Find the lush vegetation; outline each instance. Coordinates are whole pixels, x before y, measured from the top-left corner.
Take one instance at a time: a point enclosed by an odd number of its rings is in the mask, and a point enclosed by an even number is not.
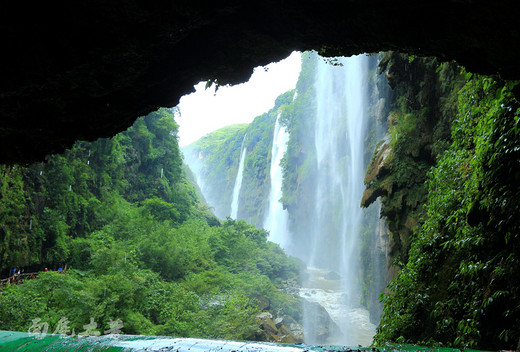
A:
[[[0,269],[4,278],[15,266],[28,272],[52,269],[20,285],[5,286],[0,293],[0,329],[27,331],[35,317],[50,324],[50,333],[64,316],[77,334],[92,318],[103,332],[110,322],[121,319],[124,333],[247,339],[259,339],[257,313],[268,310],[292,322],[301,319],[300,302],[279,289],[299,277],[299,262],[286,256],[278,246],[265,240],[268,233],[242,221],[217,219],[200,199],[199,192],[191,182],[196,178],[185,168],[176,139],[177,127],[170,111],[164,109],[138,120],[127,132],[92,143],[79,142],[63,155],[52,156],[44,163],[27,166],[0,166]],[[520,340],[520,256],[520,105],[512,93],[518,83],[468,74],[456,64],[386,52],[379,65],[393,91],[386,105],[370,112],[374,121],[387,115],[388,137],[378,147],[366,174],[365,207],[379,197],[390,232],[390,253],[394,260],[394,277],[382,297],[383,314],[376,338],[377,343],[395,342],[489,349],[516,349]],[[248,147],[239,217],[261,226],[267,200],[274,120],[279,116],[291,135],[283,162],[284,178],[282,203],[289,210],[292,232],[298,236],[297,245],[306,241],[316,194],[313,188],[316,170],[314,146],[315,93],[313,88],[316,54],[305,53],[296,95],[289,91],[278,98],[274,108],[248,125],[235,125],[210,134],[185,150],[186,155],[194,158],[203,185],[219,195],[217,201],[208,198],[224,218],[228,211],[242,147]],[[374,230],[367,225],[363,230],[360,275],[363,279],[362,303],[377,313],[374,295],[381,287],[374,274],[383,265],[381,256],[375,253]],[[382,77],[369,83],[373,89],[387,83]],[[68,266],[66,273],[53,272],[59,264]],[[366,140],[367,150],[374,148],[376,137]],[[370,135],[378,136],[375,121]]]
[[[388,106],[387,122],[389,130],[386,143],[382,143],[368,168],[365,180],[367,186],[362,205],[370,204],[381,195],[382,215],[386,217],[390,235],[390,254],[399,261],[406,263],[410,246],[410,238],[414,229],[420,222],[425,213],[424,206],[428,191],[426,184],[427,172],[436,162],[438,158],[451,142],[450,126],[456,115],[458,91],[465,82],[458,66],[452,63],[440,63],[434,58],[414,58],[394,52],[387,52],[379,63],[381,71],[385,71],[388,82],[393,89]]]
[[[274,107],[267,113],[255,119],[251,124],[247,131],[248,135],[247,143],[248,153],[245,161],[244,176],[240,198],[239,217],[258,226],[262,226],[264,222],[267,210],[270,187],[271,183],[270,174],[274,128],[278,115],[283,116],[286,109],[293,99],[295,92],[296,91],[292,90],[280,95],[275,101]]]
[[[234,184],[238,170],[241,151],[247,124],[237,124],[239,125],[228,126],[211,133],[192,144],[182,149],[187,163],[197,176],[197,181],[202,191],[207,202],[212,206],[215,213],[219,218],[224,219],[230,215],[230,209]]]
[[[0,329],[27,331],[36,317],[49,324],[49,332],[53,331],[63,317],[67,318],[69,327],[79,334],[93,318],[101,334],[111,321],[122,320],[124,333],[188,336],[239,339],[258,339],[258,323],[255,319],[258,312],[268,310],[291,321],[301,319],[300,302],[279,289],[285,281],[298,279],[299,263],[287,257],[277,245],[266,241],[267,232],[241,221],[219,221],[197,197],[183,170],[182,158],[176,139],[177,126],[170,110],[162,109],[138,120],[127,132],[92,143],[79,142],[63,155],[52,155],[46,163],[27,166],[0,166],[0,252],[2,273],[5,278],[12,268],[23,268],[28,272],[52,269],[20,285],[6,285],[0,291]],[[59,265],[68,265],[65,273],[54,272]]]
[[[380,185],[398,172],[402,180],[424,178],[426,183],[419,182],[401,195],[403,207],[411,214],[422,207],[416,223],[405,231],[410,252],[397,257],[402,270],[391,282],[383,298],[384,312],[375,340],[381,344],[390,341],[488,349],[516,349],[520,340],[520,311],[519,250],[520,168],[518,161],[520,157],[520,106],[511,93],[517,82],[503,82],[496,78],[473,76],[452,64],[435,64],[436,73],[420,85],[423,89],[433,83],[442,94],[420,93],[435,100],[429,104],[437,109],[437,119],[431,120],[432,114],[417,105],[413,108],[400,106],[395,113],[397,121],[390,129],[392,150],[386,176],[378,179]],[[419,154],[426,148],[410,148],[420,142],[418,130],[430,125],[429,155],[425,157]],[[383,196],[383,204],[391,205],[394,191]],[[451,134],[447,136],[439,129],[451,125]],[[406,148],[410,155],[408,161],[401,156]],[[423,194],[414,201],[414,189]],[[425,60],[426,67],[436,62]],[[403,232],[404,225],[394,227]],[[430,171],[428,160],[435,166]],[[420,169],[418,163],[425,163]]]
[[[282,122],[289,133],[289,139],[286,152],[281,162],[283,170],[283,191],[282,202],[289,211],[292,222],[292,233],[305,234],[312,226],[311,222],[316,193],[314,189],[315,176],[313,172],[316,168],[316,164],[314,134],[316,102],[314,84],[315,79],[317,54],[313,52],[302,53],[302,68],[297,83],[296,90],[298,94],[295,100],[286,110],[282,118]]]

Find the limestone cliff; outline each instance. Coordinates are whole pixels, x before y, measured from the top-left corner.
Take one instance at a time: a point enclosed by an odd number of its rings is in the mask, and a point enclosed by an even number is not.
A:
[[[379,64],[380,73],[385,76],[392,90],[388,103],[388,112],[386,119],[388,126],[388,134],[378,145],[367,170],[365,177],[366,188],[361,204],[366,207],[374,202],[377,198],[381,198],[382,208],[381,215],[386,218],[389,232],[389,267],[395,258],[404,263],[407,261],[411,234],[422,218],[428,190],[425,182],[430,168],[435,165],[437,159],[451,142],[451,123],[457,114],[456,105],[458,91],[464,82],[460,67],[453,63],[441,63],[433,58],[417,58],[395,52],[387,52]]]

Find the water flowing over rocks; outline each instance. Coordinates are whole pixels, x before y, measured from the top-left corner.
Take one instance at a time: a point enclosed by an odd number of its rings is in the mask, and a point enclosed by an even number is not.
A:
[[[373,269],[369,263],[375,263],[385,250],[379,231],[380,223],[379,213],[375,206],[365,211],[359,206],[364,189],[363,175],[378,139],[379,117],[386,112],[383,95],[379,93],[379,83],[375,77],[378,56],[361,55],[349,58],[339,58],[332,64],[315,53],[302,54],[302,69],[296,90],[282,94],[268,113],[256,118],[246,129],[215,131],[214,136],[226,136],[225,143],[206,143],[207,160],[212,160],[211,165],[227,165],[226,172],[215,173],[213,183],[222,185],[221,179],[236,180],[215,188],[214,196],[222,198],[229,197],[229,203],[240,219],[247,212],[255,212],[251,219],[264,219],[260,225],[269,232],[269,240],[280,245],[285,252],[298,258],[301,262],[303,282],[283,282],[278,287],[293,296],[303,300],[300,319],[305,327],[305,343],[370,344],[375,330],[369,317],[377,324],[380,313],[378,296],[385,284],[378,270],[384,270],[384,260]],[[193,152],[186,155],[198,156],[198,145],[214,137],[208,136],[193,144]],[[250,141],[258,141],[261,150],[255,150]],[[254,195],[255,202],[247,202],[245,195]],[[261,310],[274,313],[266,304]],[[247,145],[247,153],[244,169],[244,151]],[[242,191],[237,187],[243,177]],[[275,262],[276,258],[266,258],[268,262]],[[216,170],[208,164],[205,169]],[[284,312],[275,312],[279,316],[284,316]],[[244,144],[244,132],[248,137]]]
[[[289,215],[287,210],[283,208],[283,204],[280,201],[282,194],[283,173],[281,163],[283,157],[286,149],[289,136],[284,126],[281,125],[280,120],[281,113],[279,113],[276,119],[274,131],[271,155],[270,178],[270,187],[268,209],[266,217],[264,222],[263,227],[270,232],[269,240],[278,244],[284,249],[289,250],[291,243],[288,224],[289,219]]]
[[[308,275],[300,292],[303,302],[303,309],[305,316],[304,323],[306,333],[305,339],[306,343],[315,344],[342,344],[345,340],[345,336],[349,336],[351,345],[361,344],[370,346],[375,330],[375,325],[371,323],[368,310],[359,304],[359,297],[353,297],[356,292],[349,292],[344,280],[330,278],[330,271],[313,268],[307,268]],[[312,325],[305,325],[308,321],[312,321]]]
[[[234,187],[233,192],[231,207],[231,218],[237,219],[238,210],[239,204],[238,205],[239,200],[239,196],[241,188],[243,177],[244,163],[247,152],[247,148],[242,145],[242,149],[241,154],[239,165]],[[245,142],[246,136],[245,136],[242,144]]]

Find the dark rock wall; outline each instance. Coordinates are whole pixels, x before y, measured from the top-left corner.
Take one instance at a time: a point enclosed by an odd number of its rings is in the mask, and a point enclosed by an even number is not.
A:
[[[200,80],[213,80],[220,84],[246,82],[254,67],[282,59],[293,50],[317,49],[323,55],[349,55],[357,53],[396,49],[421,55],[433,55],[443,60],[454,59],[472,71],[483,73],[501,73],[504,78],[520,78],[518,65],[520,32],[516,30],[519,11],[514,1],[482,1],[460,0],[431,2],[413,1],[312,0],[218,1],[92,1],[76,2],[55,1],[32,4],[13,2],[4,5],[0,17],[0,31],[2,38],[2,63],[0,70],[0,162],[26,162],[43,159],[46,154],[62,151],[78,139],[92,140],[99,137],[107,137],[127,128],[136,118],[162,106],[172,106]]]

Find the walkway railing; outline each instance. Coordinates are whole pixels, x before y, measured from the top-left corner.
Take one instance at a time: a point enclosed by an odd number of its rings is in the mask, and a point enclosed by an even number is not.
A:
[[[30,273],[25,273],[15,274],[7,278],[3,279],[0,280],[0,289],[5,286],[9,284],[15,284],[17,285],[22,283],[27,280],[37,278],[37,277],[40,272],[34,272]],[[57,272],[61,273],[65,273],[67,269],[67,264],[64,269],[63,269]]]
[[[8,284],[19,284],[25,281],[25,280],[32,279],[36,278],[38,276],[39,272],[35,272],[31,273],[26,273],[16,274],[12,276],[5,279],[1,279],[0,282],[0,288]]]

